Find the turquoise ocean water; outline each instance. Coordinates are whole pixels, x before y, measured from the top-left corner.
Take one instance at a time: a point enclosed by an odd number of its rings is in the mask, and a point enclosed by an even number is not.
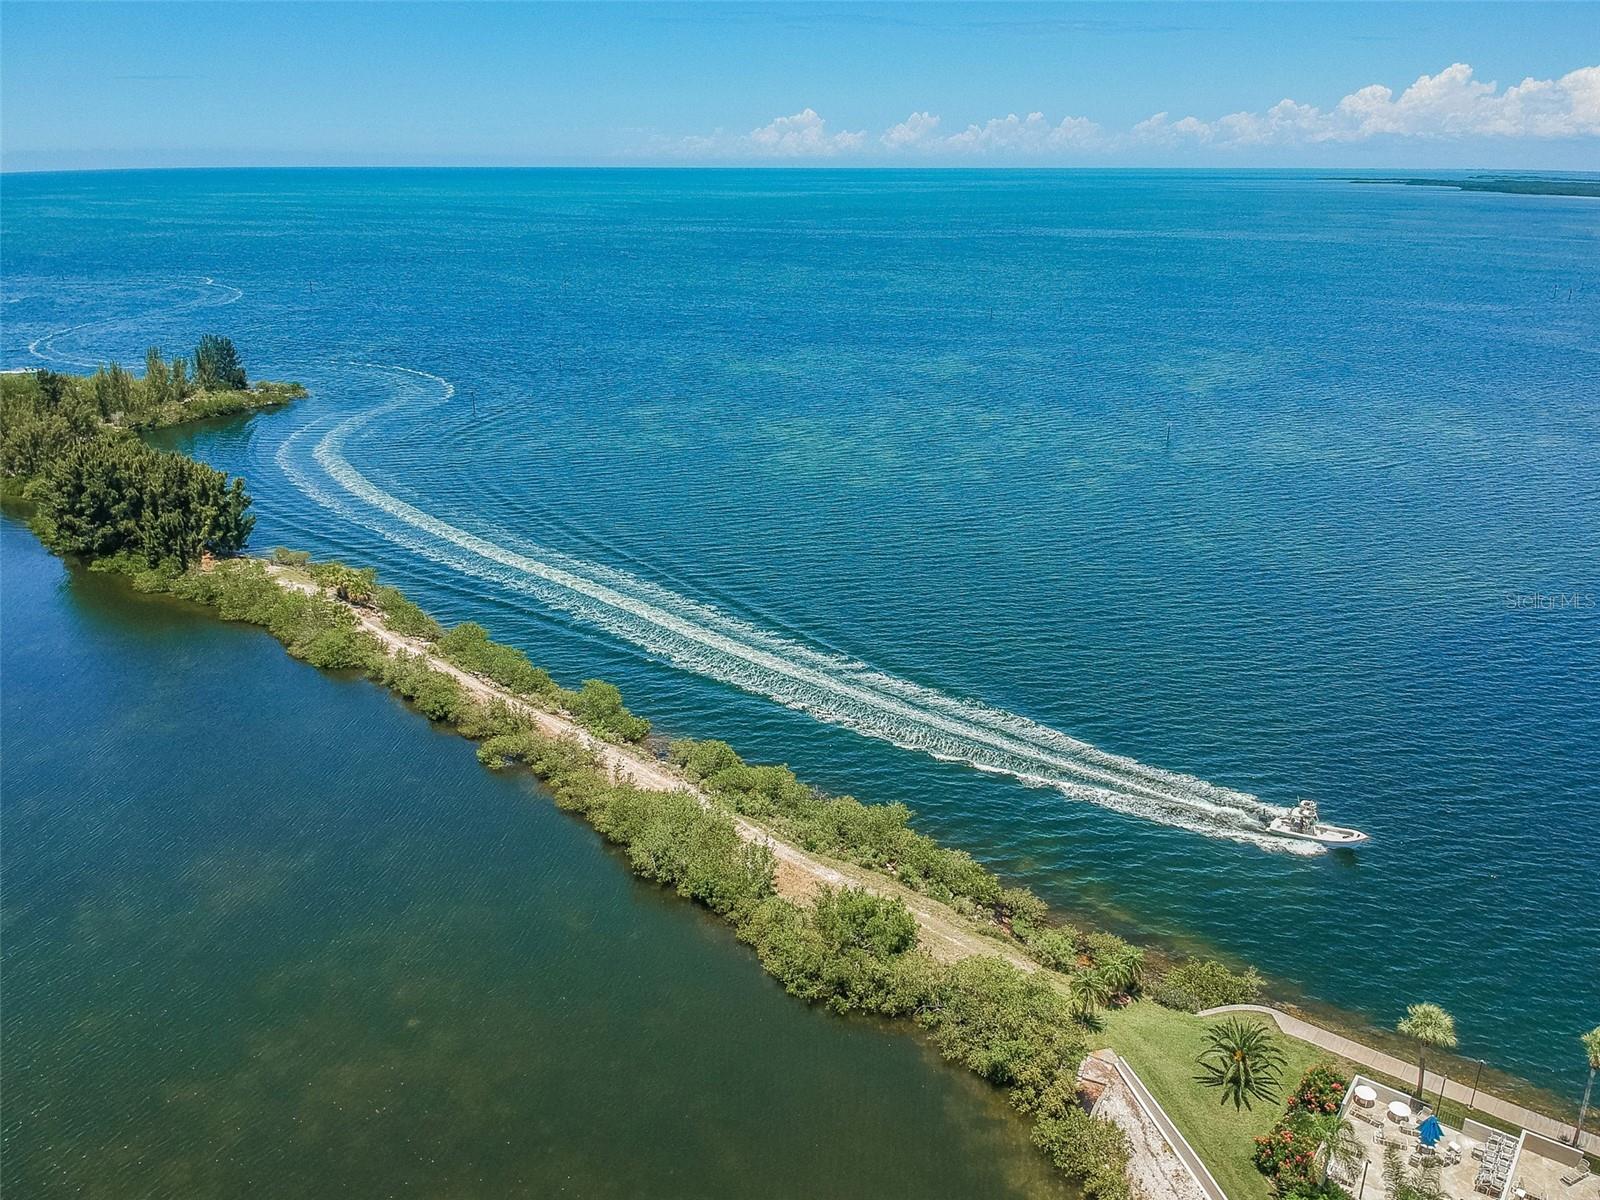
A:
[[[667,733],[726,737],[753,759],[784,760],[818,786],[915,807],[921,826],[1057,902],[1127,928],[1247,958],[1309,995],[1389,1025],[1409,1001],[1432,998],[1456,1012],[1464,1052],[1571,1094],[1582,1076],[1575,1036],[1600,1020],[1600,684],[1600,209],[1592,201],[1369,185],[1295,173],[245,171],[6,177],[4,366],[138,360],[152,339],[174,351],[210,329],[234,336],[255,374],[302,379],[314,396],[292,410],[182,435],[177,443],[251,481],[257,538],[371,563],[447,620],[476,618],[566,679],[610,678]],[[1359,855],[1297,854],[1258,835],[1260,819],[1303,795],[1375,839]]]

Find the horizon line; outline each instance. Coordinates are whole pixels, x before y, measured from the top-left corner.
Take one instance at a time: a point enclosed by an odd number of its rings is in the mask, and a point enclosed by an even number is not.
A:
[[[1094,164],[982,164],[928,163],[924,164],[756,163],[553,163],[491,163],[350,163],[280,163],[18,168],[0,167],[0,177],[13,176],[222,171],[551,171],[772,172],[838,173],[1006,172],[1013,173],[1072,172],[1115,173],[1138,172],[1186,173],[1219,172],[1274,174],[1374,174],[1388,176],[1400,171],[1421,174],[1491,173],[1507,177],[1538,176],[1600,178],[1600,170],[1480,166],[1461,167],[1353,166],[1265,166]]]

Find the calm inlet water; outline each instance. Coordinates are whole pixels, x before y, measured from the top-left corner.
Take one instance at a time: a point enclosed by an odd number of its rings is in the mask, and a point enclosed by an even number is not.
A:
[[[997,1093],[933,1057],[917,1040],[808,1010],[781,993],[718,921],[633,878],[581,823],[562,815],[527,781],[484,772],[466,742],[440,733],[370,684],[334,681],[289,659],[271,638],[64,568],[9,519],[0,523],[4,566],[5,1114],[1,1147],[6,1195],[107,1197],[338,1196],[1052,1196],[1060,1189]]]
[[[368,561],[448,619],[476,618],[566,678],[608,677],[667,732],[727,737],[753,758],[785,760],[822,787],[913,805],[923,827],[1055,900],[1127,928],[1243,956],[1312,995],[1389,1025],[1409,1001],[1432,998],[1457,1013],[1464,1051],[1571,1094],[1582,1072],[1575,1036],[1600,1018],[1600,892],[1589,851],[1600,816],[1600,207],[1582,200],[1356,185],[1332,176],[1240,173],[348,172],[17,177],[6,181],[6,366],[137,358],[150,340],[175,348],[214,328],[236,337],[256,373],[303,379],[315,396],[288,412],[180,436],[178,443],[250,480],[260,516],[257,538]],[[1261,819],[1305,794],[1375,839],[1358,857],[1293,853],[1259,836]]]

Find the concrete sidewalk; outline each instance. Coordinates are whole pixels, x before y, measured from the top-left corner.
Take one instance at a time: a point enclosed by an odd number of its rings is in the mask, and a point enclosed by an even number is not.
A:
[[[1415,1065],[1270,1007],[1249,1004],[1223,1006],[1203,1011],[1198,1015],[1206,1017],[1234,1012],[1253,1012],[1270,1016],[1284,1033],[1402,1081],[1414,1078]],[[1424,1092],[1436,1094],[1444,1087],[1444,1095],[1507,1122],[1558,1141],[1570,1142],[1574,1127],[1481,1091],[1474,1093],[1471,1088],[1428,1071],[1424,1083]],[[1600,1135],[1585,1131],[1581,1148],[1592,1154],[1600,1154]]]

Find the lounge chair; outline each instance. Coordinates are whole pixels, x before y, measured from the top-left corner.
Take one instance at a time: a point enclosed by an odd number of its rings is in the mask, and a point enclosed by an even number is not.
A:
[[[1561,1177],[1561,1183],[1565,1186],[1573,1186],[1583,1181],[1589,1175],[1589,1169],[1587,1159],[1581,1158],[1570,1173]]]

